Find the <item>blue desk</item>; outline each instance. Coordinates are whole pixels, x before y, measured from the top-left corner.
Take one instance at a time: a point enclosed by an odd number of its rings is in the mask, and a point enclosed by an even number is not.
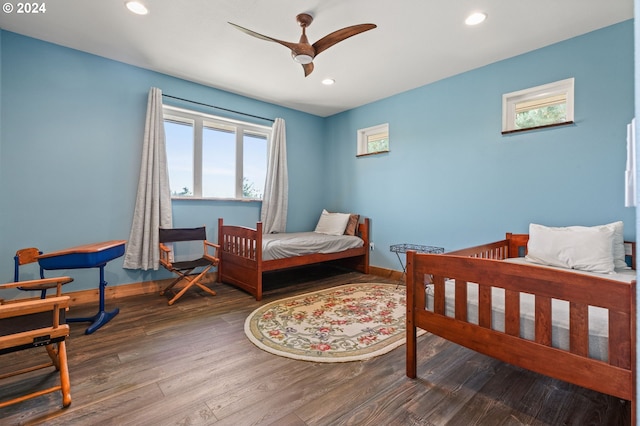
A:
[[[109,312],[105,312],[105,288],[107,284],[104,278],[104,268],[108,262],[123,255],[126,241],[122,240],[113,240],[104,242],[89,244],[45,254],[39,256],[38,261],[41,267],[46,270],[98,268],[100,272],[99,293],[99,308],[98,313],[91,317],[75,318],[67,318],[66,322],[91,322],[92,324],[86,329],[85,334],[90,334],[94,332],[113,318],[119,311],[119,307]]]

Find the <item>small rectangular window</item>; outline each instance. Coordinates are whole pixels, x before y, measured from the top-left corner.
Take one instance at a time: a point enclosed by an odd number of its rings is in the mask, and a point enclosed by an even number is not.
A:
[[[502,130],[503,134],[574,123],[574,78],[568,79],[503,95],[503,117]]]
[[[389,152],[389,127],[387,123],[380,125],[358,130],[357,135],[357,156],[367,155],[385,152]]]

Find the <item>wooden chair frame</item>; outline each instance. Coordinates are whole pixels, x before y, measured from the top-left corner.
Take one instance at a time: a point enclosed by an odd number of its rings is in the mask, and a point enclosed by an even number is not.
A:
[[[73,281],[70,277],[69,280],[64,282],[45,280],[44,274],[44,270],[41,266],[39,269],[40,280],[33,280],[37,284],[30,285],[23,282],[21,286],[16,286],[19,290],[26,291],[40,291],[40,296],[42,299],[46,298],[47,291],[50,289],[56,288],[56,296],[61,296],[62,292],[61,286]],[[20,266],[38,262],[38,257],[43,254],[38,248],[32,247],[19,249],[14,256],[14,282],[20,282]]]
[[[219,262],[217,255],[220,245],[209,242],[206,238],[202,240],[203,244],[203,257],[192,262],[173,262],[173,249],[165,243],[171,242],[190,241],[196,241],[199,239],[177,239],[170,241],[162,241],[159,243],[160,255],[160,265],[179,276],[159,293],[163,295],[177,284],[186,280],[186,285],[175,294],[168,302],[170,306],[177,300],[190,288],[195,285],[212,296],[216,296],[216,292],[203,284],[200,281],[210,270],[213,266],[218,266]],[[202,228],[176,228],[171,230],[179,231],[182,230],[198,232],[202,232],[206,237],[206,231],[203,226]],[[203,268],[198,274],[192,274],[194,270],[199,267]],[[194,264],[199,260],[204,260],[208,264]],[[194,265],[187,265],[190,263]]]
[[[24,395],[0,401],[1,408],[57,391],[61,391],[62,397],[62,405],[65,409],[71,404],[70,383],[65,339],[69,336],[69,326],[64,321],[64,312],[68,309],[70,298],[66,296],[58,296],[44,299],[37,299],[0,305],[0,354],[44,346],[50,359],[47,363],[21,369],[0,375],[0,380],[53,366],[59,373],[59,384],[48,388],[34,391]],[[45,285],[58,282],[58,286],[70,281],[70,277],[47,278]],[[0,285],[0,289],[16,287],[25,283],[36,285],[39,280],[33,280],[20,283],[11,283]],[[24,325],[37,317],[37,321],[25,329]]]

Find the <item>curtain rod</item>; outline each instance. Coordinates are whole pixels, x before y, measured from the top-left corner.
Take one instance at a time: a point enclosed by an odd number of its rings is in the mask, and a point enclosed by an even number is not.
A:
[[[162,94],[163,97],[166,97],[181,101],[183,101],[199,105],[217,109],[254,118],[265,120],[272,122],[276,120],[269,118],[267,118],[250,114],[237,111],[220,107],[203,103],[182,98],[173,96],[172,95]]]

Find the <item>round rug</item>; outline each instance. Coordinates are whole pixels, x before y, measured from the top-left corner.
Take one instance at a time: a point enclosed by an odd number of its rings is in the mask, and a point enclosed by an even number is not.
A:
[[[245,321],[245,332],[250,341],[263,350],[281,356],[301,360],[320,362],[344,362],[368,359],[388,352],[405,343],[406,292],[405,287],[392,284],[370,283],[358,283],[340,286],[288,298],[269,303],[255,310]]]

